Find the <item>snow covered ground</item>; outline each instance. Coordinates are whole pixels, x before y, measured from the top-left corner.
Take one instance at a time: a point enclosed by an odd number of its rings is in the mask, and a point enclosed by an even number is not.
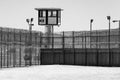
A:
[[[17,68],[11,68],[1,69],[0,72],[0,80],[120,80],[120,68],[118,67],[91,67],[79,66],[75,66],[59,65],[42,65],[38,66],[27,67]]]

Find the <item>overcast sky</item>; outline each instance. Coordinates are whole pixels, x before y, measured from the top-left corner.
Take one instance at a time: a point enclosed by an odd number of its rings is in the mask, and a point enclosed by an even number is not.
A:
[[[0,26],[6,27],[19,28],[28,29],[28,25],[26,22],[26,18],[30,18],[32,17],[34,18],[34,22],[35,26],[33,26],[33,29],[37,30],[44,31],[43,26],[38,26],[37,21],[37,11],[33,9],[36,8],[47,8],[51,7],[56,8],[60,8],[64,9],[62,12],[62,23],[61,27],[55,27],[55,31],[57,32],[62,31],[76,31],[85,30],[89,30],[89,27],[90,19],[94,19],[93,25],[93,29],[107,29],[108,27],[108,21],[106,18],[106,16],[110,15],[112,19],[120,19],[120,0],[0,0]],[[111,23],[112,27],[111,25],[112,28],[117,28],[118,27],[118,23]]]

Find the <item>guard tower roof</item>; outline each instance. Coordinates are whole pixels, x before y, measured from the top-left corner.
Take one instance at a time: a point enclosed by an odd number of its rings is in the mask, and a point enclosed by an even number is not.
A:
[[[62,11],[64,9],[58,8],[35,8],[35,10],[57,10]]]

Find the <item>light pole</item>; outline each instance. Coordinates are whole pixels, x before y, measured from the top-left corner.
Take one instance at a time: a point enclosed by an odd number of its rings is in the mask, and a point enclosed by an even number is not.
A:
[[[114,23],[117,22],[119,23],[119,32],[118,37],[119,35],[118,39],[119,37],[118,44],[120,49],[120,20],[113,20]]]
[[[109,16],[107,16],[107,20],[109,20],[109,30],[108,34],[109,32],[108,37],[108,47],[109,59],[109,64],[111,67],[111,60],[110,47],[110,27],[111,27],[110,23],[111,17]]]
[[[32,51],[31,53],[32,49],[31,51],[32,47],[31,49],[32,43],[32,26],[34,26],[34,24],[32,24],[33,20],[33,18],[29,19],[26,19],[27,24],[28,22],[29,28],[29,41],[27,45],[28,46],[30,51],[29,52],[29,61],[30,59],[29,63],[30,67],[32,64]]]
[[[32,24],[33,20],[33,18],[29,19],[26,19],[27,24],[28,22],[29,28],[29,42],[28,46],[31,46],[33,44],[31,43],[32,37],[32,26],[34,26],[34,24]]]
[[[90,50],[92,46],[91,45],[91,37],[92,27],[93,19],[91,19],[90,22]]]

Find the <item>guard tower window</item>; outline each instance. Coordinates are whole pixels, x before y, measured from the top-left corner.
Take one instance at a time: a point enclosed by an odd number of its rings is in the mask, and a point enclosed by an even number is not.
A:
[[[55,11],[48,11],[48,17],[56,17],[57,16],[57,12]]]
[[[48,16],[51,17],[52,16],[52,12],[50,11],[48,11]]]
[[[39,14],[40,17],[45,17],[46,16],[46,12],[44,11],[40,11]]]
[[[43,14],[42,11],[39,11],[39,17],[42,17]]]
[[[55,10],[54,12],[53,10],[52,15],[56,17],[57,12]]]
[[[47,16],[46,15],[46,11],[43,11],[43,17]]]

